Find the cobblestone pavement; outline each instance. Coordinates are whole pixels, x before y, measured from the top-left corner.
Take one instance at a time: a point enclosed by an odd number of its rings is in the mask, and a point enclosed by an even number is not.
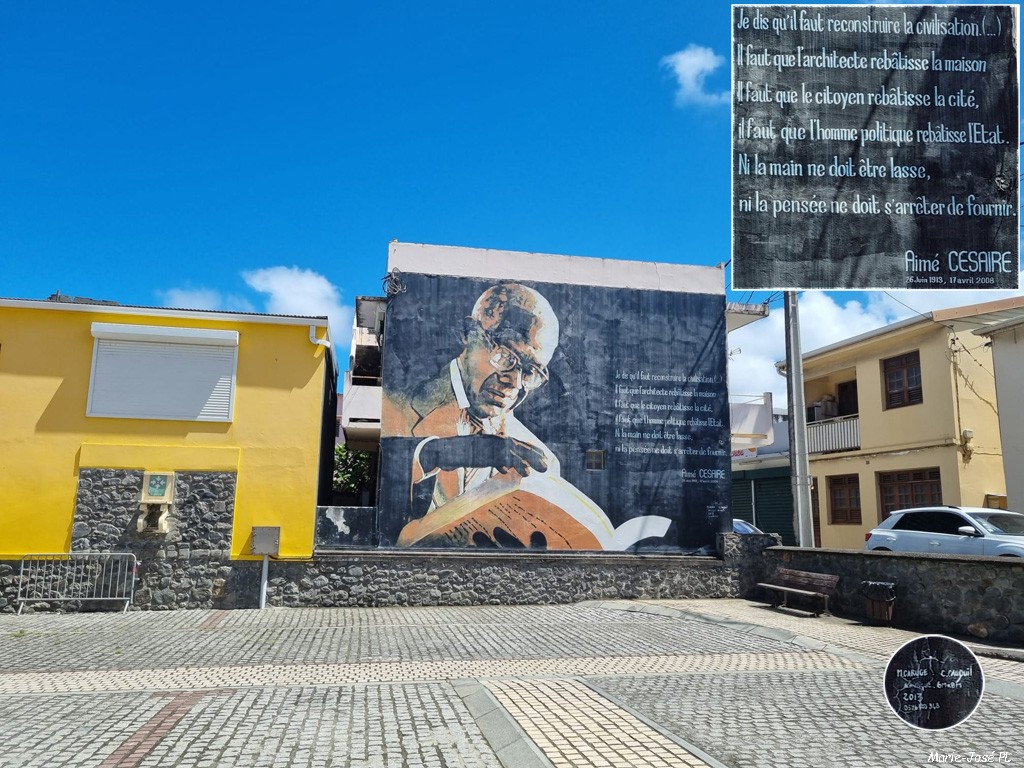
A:
[[[930,756],[994,755],[1024,766],[1024,666],[1008,653],[980,656],[987,691],[969,722],[941,733],[911,729],[890,712],[882,696],[882,673],[890,653],[917,634],[824,616],[816,619],[740,600],[616,601],[561,606],[193,611],[156,613],[0,616],[0,767],[131,766],[290,766],[376,768],[464,766],[658,768],[665,766],[928,766]]]
[[[829,616],[815,618],[797,611],[774,610],[765,604],[742,600],[705,600],[677,601],[627,601],[606,604],[629,611],[654,612],[660,615],[698,617],[708,621],[736,626],[746,625],[746,631],[780,630],[792,633],[804,644],[813,647],[846,648],[886,660],[903,644],[920,635],[914,632],[881,626],[864,624],[856,620]],[[1004,648],[961,638],[975,653],[989,656],[985,660],[985,672],[988,676],[1002,679],[1024,686],[1024,648]]]

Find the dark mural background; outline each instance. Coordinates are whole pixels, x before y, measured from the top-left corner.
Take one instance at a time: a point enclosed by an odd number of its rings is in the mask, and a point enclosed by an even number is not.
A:
[[[561,475],[600,506],[615,527],[636,516],[657,514],[673,521],[664,537],[645,539],[631,548],[689,550],[713,544],[720,526],[728,526],[729,430],[726,384],[725,305],[723,296],[518,281],[537,290],[547,299],[560,323],[559,345],[548,365],[549,379],[517,408],[514,415],[552,451],[561,463]],[[383,348],[383,384],[385,404],[402,402],[427,380],[437,378],[464,348],[458,332],[480,294],[500,281],[404,273],[405,291],[389,298]],[[413,454],[422,438],[396,435],[385,416],[381,447],[379,535],[382,546],[396,543],[403,526],[421,513],[411,502],[410,479]],[[604,470],[586,468],[587,451],[603,451]]]
[[[1019,264],[1018,63],[1016,14],[1013,6],[920,5],[733,6],[733,285],[734,289],[933,288],[1016,288]],[[829,24],[867,25],[878,32],[833,31]],[[996,262],[968,255],[974,252],[1006,254]],[[793,64],[798,52],[807,59]]]

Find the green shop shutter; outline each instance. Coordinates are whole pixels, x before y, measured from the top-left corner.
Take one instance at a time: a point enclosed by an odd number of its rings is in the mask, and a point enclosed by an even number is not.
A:
[[[731,504],[732,518],[744,520],[753,524],[753,514],[751,486],[751,480],[734,478],[732,482],[732,500]]]
[[[793,505],[791,479],[787,476],[755,479],[756,525],[762,530],[780,534],[784,545],[795,546],[797,542],[793,529]]]

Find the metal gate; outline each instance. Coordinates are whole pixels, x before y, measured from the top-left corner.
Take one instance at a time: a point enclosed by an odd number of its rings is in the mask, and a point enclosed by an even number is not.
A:
[[[26,555],[21,560],[17,601],[19,615],[27,602],[105,601],[125,603],[121,612],[126,612],[133,596],[137,563],[133,553],[106,553],[76,552],[72,553],[43,553]]]

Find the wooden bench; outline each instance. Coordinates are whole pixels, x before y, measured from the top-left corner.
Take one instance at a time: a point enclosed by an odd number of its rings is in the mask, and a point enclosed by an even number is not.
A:
[[[772,607],[790,607],[786,599],[791,595],[820,601],[821,609],[811,611],[816,617],[823,613],[829,613],[829,598],[835,594],[839,579],[837,575],[824,574],[781,568],[771,583],[761,583],[757,585],[771,592]]]

